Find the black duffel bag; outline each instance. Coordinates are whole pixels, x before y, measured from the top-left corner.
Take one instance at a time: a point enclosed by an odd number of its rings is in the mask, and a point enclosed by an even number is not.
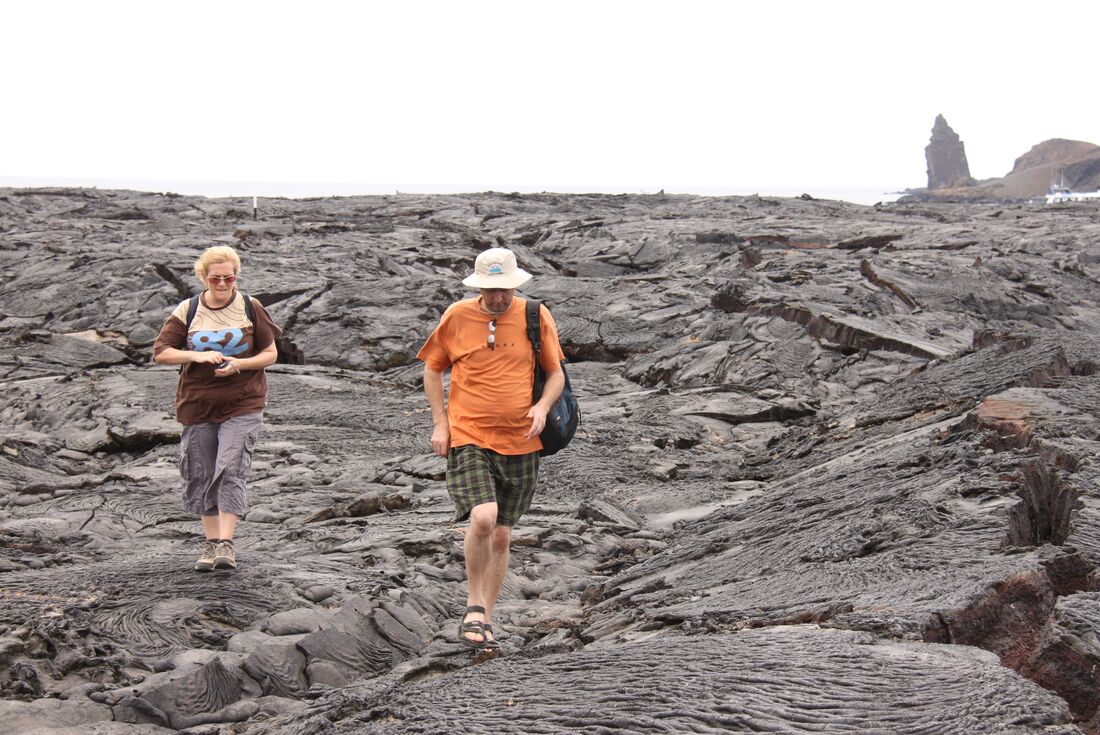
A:
[[[547,413],[546,424],[540,435],[543,448],[540,452],[540,456],[548,456],[556,453],[568,445],[574,436],[580,420],[579,408],[569,380],[564,359],[561,364],[564,381],[564,386],[560,396]],[[533,347],[535,361],[533,396],[533,404],[541,398],[547,376],[541,364],[541,334],[540,301],[528,300],[526,304],[526,322],[528,335]]]

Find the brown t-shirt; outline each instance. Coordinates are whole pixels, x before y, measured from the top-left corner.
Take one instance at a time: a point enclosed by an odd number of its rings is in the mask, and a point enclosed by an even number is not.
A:
[[[189,301],[185,300],[178,305],[165,322],[153,348],[155,356],[168,347],[191,351],[218,351],[229,357],[246,358],[256,355],[274,342],[281,333],[261,304],[252,298],[256,324],[248,319],[242,294],[235,292],[234,297],[226,306],[215,309],[207,307],[203,298],[188,331],[186,323]],[[176,418],[181,424],[220,423],[230,418],[263,410],[267,400],[267,383],[265,370],[243,370],[238,374],[218,378],[213,363],[185,363],[182,367],[176,391]]]

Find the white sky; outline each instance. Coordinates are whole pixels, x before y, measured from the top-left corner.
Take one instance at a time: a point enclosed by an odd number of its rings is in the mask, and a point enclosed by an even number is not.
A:
[[[926,1],[916,3],[779,0],[772,2],[556,0],[552,2],[367,2],[211,0],[128,2],[26,0],[5,5],[0,21],[0,184],[27,177],[272,182],[353,182],[416,190],[443,187],[477,190],[685,189],[742,186],[923,186],[926,180],[924,152],[935,115],[942,112],[965,143],[972,176],[1003,176],[1030,146],[1054,136],[1100,143],[1100,95],[1096,94],[1098,2]]]

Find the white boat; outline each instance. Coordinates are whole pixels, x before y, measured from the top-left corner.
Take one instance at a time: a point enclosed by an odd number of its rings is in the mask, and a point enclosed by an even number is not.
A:
[[[1074,192],[1064,185],[1064,178],[1057,183],[1052,182],[1045,197],[1047,204],[1053,204],[1071,201],[1081,201],[1093,199],[1100,199],[1100,191],[1094,192]]]

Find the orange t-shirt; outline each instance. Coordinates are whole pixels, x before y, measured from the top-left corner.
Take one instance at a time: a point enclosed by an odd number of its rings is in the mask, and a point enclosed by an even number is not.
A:
[[[525,438],[532,421],[526,416],[533,403],[534,351],[526,333],[525,298],[515,297],[504,315],[495,317],[479,310],[480,297],[455,302],[444,313],[438,325],[416,356],[439,373],[451,369],[448,411],[452,447],[472,444],[504,455],[517,455],[539,451],[542,447],[539,437]],[[543,305],[540,309],[541,323],[541,364],[548,374],[559,371],[564,355],[560,347],[555,321]],[[496,324],[494,349],[488,348],[489,324],[494,319]]]

